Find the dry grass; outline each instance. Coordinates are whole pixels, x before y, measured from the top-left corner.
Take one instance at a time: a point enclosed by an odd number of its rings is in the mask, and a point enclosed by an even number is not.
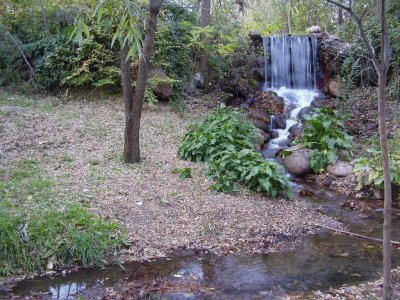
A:
[[[182,118],[167,105],[159,104],[153,108],[145,110],[142,118],[141,145],[143,161],[139,164],[127,166],[122,161],[124,115],[122,102],[118,98],[89,101],[82,99],[31,99],[0,93],[0,164],[4,167],[12,167],[19,159],[32,158],[41,160],[48,174],[57,184],[57,189],[87,200],[92,211],[120,221],[127,230],[127,237],[131,245],[126,258],[140,259],[165,255],[174,250],[196,249],[209,250],[216,253],[241,252],[266,252],[281,249],[283,241],[291,240],[300,235],[316,231],[314,223],[326,224],[333,227],[338,226],[336,222],[316,212],[313,206],[305,200],[271,199],[245,190],[236,195],[214,194],[210,191],[210,182],[204,175],[204,165],[180,160],[177,155],[177,148],[184,133],[187,122],[202,115],[214,103],[197,100],[188,106],[187,117]],[[189,179],[180,179],[178,174],[172,174],[171,169],[191,166],[193,177]]]

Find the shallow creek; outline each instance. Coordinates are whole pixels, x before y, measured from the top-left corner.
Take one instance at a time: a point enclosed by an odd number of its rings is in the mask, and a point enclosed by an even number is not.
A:
[[[218,256],[210,254],[178,256],[154,259],[144,262],[130,262],[123,265],[124,269],[118,266],[112,266],[102,269],[81,270],[64,276],[45,277],[22,281],[12,292],[19,296],[37,296],[50,299],[75,299],[81,294],[87,299],[97,299],[109,287],[123,288],[132,283],[139,297],[142,289],[146,299],[159,299],[149,297],[149,293],[157,295],[162,288],[158,285],[149,290],[148,285],[152,286],[153,282],[166,283],[174,287],[184,286],[183,290],[175,287],[174,292],[162,292],[166,299],[275,299],[291,293],[298,293],[316,290],[325,290],[345,284],[353,284],[378,279],[382,270],[382,249],[378,243],[354,237],[336,234],[332,232],[324,232],[317,234],[309,235],[296,242],[292,250],[261,255],[251,255],[241,254]],[[290,127],[299,123],[297,118],[301,109],[308,107],[318,93],[315,89],[316,81],[316,40],[306,37],[264,38],[266,79],[264,89],[271,89],[284,98],[286,107],[290,108],[287,114],[286,128],[278,130],[278,137],[269,142],[269,149],[288,148],[281,144],[288,139]],[[309,198],[321,212],[342,222],[349,231],[375,237],[381,237],[382,227],[382,211],[374,210],[364,212],[345,210],[341,205],[347,200],[341,195],[311,187],[314,196]],[[393,240],[400,241],[400,212],[395,212],[393,216]],[[400,249],[393,249],[393,267],[400,265]],[[192,286],[192,293],[188,293],[187,286]]]
[[[241,254],[218,256],[210,254],[200,255],[176,256],[156,259],[145,262],[132,262],[124,264],[125,270],[115,265],[104,269],[81,270],[64,276],[38,278],[24,281],[14,288],[13,293],[20,296],[41,295],[50,299],[76,299],[78,295],[84,294],[86,299],[92,299],[97,297],[108,287],[135,281],[139,286],[142,281],[144,286],[153,280],[172,282],[178,285],[182,282],[187,285],[196,284],[196,291],[207,290],[207,297],[204,292],[163,294],[168,299],[269,299],[278,298],[289,293],[293,293],[316,290],[324,290],[346,284],[355,284],[376,279],[380,276],[382,265],[382,248],[376,243],[354,237],[339,235],[329,232],[306,236],[292,251],[272,253],[264,255],[251,255]],[[313,189],[314,195],[310,200],[323,212],[337,219],[348,226],[348,230],[370,236],[381,237],[382,225],[382,211],[370,211],[366,214],[341,208],[345,200],[343,196],[323,190]],[[400,240],[400,213],[395,213],[393,221],[393,240]],[[393,252],[393,266],[400,266],[400,251],[396,248]],[[154,293],[158,293],[155,288]]]

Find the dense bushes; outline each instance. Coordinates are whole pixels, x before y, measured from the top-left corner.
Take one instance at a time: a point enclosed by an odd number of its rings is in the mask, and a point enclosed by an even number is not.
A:
[[[322,172],[327,165],[336,163],[338,159],[337,151],[340,149],[344,149],[351,150],[352,144],[352,138],[346,132],[342,121],[348,117],[346,116],[337,116],[334,111],[327,108],[317,109],[313,115],[306,117],[307,123],[297,143],[307,148],[312,150],[310,161],[310,165],[313,170],[318,173]]]
[[[16,19],[6,19],[7,29],[14,35],[35,71],[35,84],[43,88],[66,87],[74,87],[78,86],[111,88],[119,92],[120,84],[120,73],[119,50],[117,46],[111,47],[112,37],[105,31],[95,30],[91,31],[91,38],[83,43],[80,47],[70,39],[76,11],[74,8],[68,9],[53,7],[48,12],[48,33],[44,32],[40,14],[35,14],[31,16],[35,21],[30,28],[23,11]],[[197,21],[195,13],[179,5],[166,2],[160,15],[159,26],[155,39],[154,56],[151,64],[161,66],[174,81],[174,85],[177,90],[182,90],[189,76],[194,55],[195,47],[191,42],[193,29]],[[1,35],[3,40],[0,44],[0,86],[8,85],[28,79],[27,69],[17,49]],[[136,69],[138,60],[134,60],[131,68]],[[91,15],[86,15],[87,22],[91,23]]]
[[[263,192],[270,196],[274,197],[281,191],[290,194],[290,190],[287,177],[283,175],[281,167],[274,162],[269,162],[264,160],[259,152],[255,151],[254,147],[254,143],[257,137],[256,129],[240,112],[221,106],[199,122],[192,125],[189,131],[185,136],[183,142],[178,151],[182,158],[194,161],[207,161],[209,165],[208,174],[217,181],[212,185],[212,189],[216,191],[230,192],[237,191],[236,182],[242,183],[251,189]]]

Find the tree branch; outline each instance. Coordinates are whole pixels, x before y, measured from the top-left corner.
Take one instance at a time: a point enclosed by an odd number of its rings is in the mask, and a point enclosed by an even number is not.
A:
[[[15,45],[23,58],[23,59],[28,67],[30,71],[30,79],[31,81],[34,76],[34,70],[33,68],[28,61],[23,51],[17,42],[13,37],[7,29],[5,32],[5,36],[9,38]]]
[[[373,48],[366,35],[365,32],[362,22],[359,16],[352,10],[351,6],[347,6],[336,1],[332,0],[327,0],[328,2],[337,6],[345,10],[353,17],[356,22],[362,39],[365,45],[375,67],[380,72],[382,72],[383,64],[381,64],[375,54],[374,48]]]
[[[317,224],[313,224],[318,227],[319,227],[333,231],[340,233],[345,234],[352,236],[358,237],[381,243],[383,243],[383,240],[378,238],[375,238],[359,234],[333,228],[323,225]],[[395,241],[391,241],[392,246],[393,245],[400,246],[400,242]]]

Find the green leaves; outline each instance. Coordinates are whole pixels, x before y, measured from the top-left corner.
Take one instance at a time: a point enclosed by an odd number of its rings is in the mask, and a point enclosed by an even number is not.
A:
[[[237,183],[241,183],[245,185],[249,188],[258,192],[263,192],[274,198],[281,191],[291,194],[287,177],[283,175],[281,167],[277,163],[265,161],[259,152],[255,151],[253,145],[256,135],[256,129],[239,111],[226,108],[225,106],[221,106],[199,122],[192,124],[189,132],[185,135],[184,140],[178,151],[180,156],[184,159],[196,161],[207,161],[209,165],[208,170],[208,175],[216,181],[211,187],[212,191],[235,192],[238,190]]]
[[[346,133],[345,129],[342,122],[349,116],[342,116],[340,117],[336,116],[335,112],[327,108],[322,108],[317,110],[315,114],[306,118],[308,122],[307,126],[304,129],[298,142],[299,144],[312,150],[310,161],[310,167],[316,172],[321,174],[327,165],[336,163],[338,157],[336,153],[338,149],[344,149],[351,150],[352,144],[352,137]]]
[[[76,42],[80,45],[86,40],[90,38],[90,31],[94,29],[99,33],[108,34],[112,35],[111,44],[111,48],[117,40],[119,44],[122,48],[127,42],[130,47],[128,57],[132,57],[137,54],[141,55],[141,51],[143,39],[143,31],[142,27],[144,13],[138,1],[121,0],[117,1],[111,0],[99,0],[94,10],[92,15],[82,15],[76,18],[74,25],[74,28],[71,34],[70,39],[74,38]]]
[[[366,186],[371,186],[375,187],[379,189],[383,189],[383,181],[384,181],[380,150],[373,148],[371,148],[366,151],[367,157],[362,157],[356,160],[353,172],[356,174],[357,182],[358,183],[355,189],[357,191],[361,190]],[[400,185],[400,156],[395,153],[390,153],[389,156],[391,172],[391,179],[392,183],[396,185]]]
[[[193,177],[192,176],[192,169],[189,167],[185,167],[187,168],[174,168],[171,172],[175,174],[179,174],[179,176],[181,179],[185,179]]]

